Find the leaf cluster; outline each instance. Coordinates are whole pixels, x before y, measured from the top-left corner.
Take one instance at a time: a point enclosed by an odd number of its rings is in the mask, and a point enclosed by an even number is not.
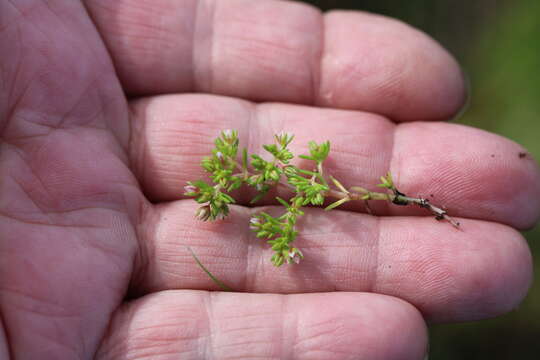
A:
[[[226,217],[229,213],[229,209],[228,205],[235,202],[233,198],[226,193],[239,188],[242,184],[242,178],[233,174],[237,164],[236,159],[238,151],[239,140],[237,131],[231,130],[226,130],[221,132],[219,137],[215,139],[214,143],[215,147],[212,151],[212,155],[203,158],[201,165],[206,172],[210,173],[210,177],[214,183],[213,186],[201,180],[189,182],[185,188],[185,195],[194,197],[197,202],[204,205],[197,210],[196,217],[201,220],[216,220]]]
[[[299,157],[305,159],[314,161],[318,163],[322,163],[327,157],[329,153],[330,149],[330,142],[328,141],[318,144],[311,140],[308,144],[309,145],[310,155],[299,155]]]
[[[324,202],[325,193],[330,189],[327,183],[318,183],[317,180],[325,181],[320,173],[301,169],[291,166],[286,168],[285,173],[287,177],[287,182],[295,188],[297,195],[295,198],[299,206],[304,206],[309,204],[316,205],[322,205]],[[311,177],[307,178],[302,175],[307,175]]]
[[[201,163],[203,169],[211,174],[210,176],[213,181],[229,191],[239,188],[242,184],[242,179],[232,176],[234,171],[237,166],[236,158],[238,151],[238,145],[239,143],[237,131],[226,130],[226,131],[221,132],[221,136],[214,141],[215,147],[212,151],[212,156],[204,157]]]
[[[369,213],[368,201],[375,200],[389,201],[397,205],[407,205],[414,203],[431,211],[439,219],[447,219],[457,228],[460,224],[447,216],[445,211],[433,205],[425,199],[409,197],[398,191],[390,173],[381,177],[378,186],[387,190],[386,192],[374,192],[359,186],[353,186],[347,189],[336,179],[330,175],[330,183],[326,180],[322,165],[330,153],[330,141],[319,143],[309,141],[309,155],[299,155],[300,158],[315,162],[312,170],[302,169],[290,163],[295,157],[288,147],[294,138],[293,134],[283,133],[274,136],[275,143],[263,145],[263,149],[272,157],[268,160],[257,154],[248,155],[247,150],[243,149],[241,155],[241,163],[237,161],[239,141],[237,131],[226,130],[215,140],[212,155],[204,158],[201,163],[204,170],[208,172],[213,184],[201,180],[189,182],[185,188],[185,195],[194,197],[197,202],[202,205],[196,212],[196,218],[203,220],[217,220],[229,215],[229,205],[236,202],[228,193],[245,185],[251,186],[257,190],[257,194],[251,202],[253,203],[265,196],[272,187],[280,186],[292,189],[295,194],[287,201],[278,197],[275,199],[285,208],[285,212],[277,216],[262,212],[251,218],[250,228],[256,233],[256,237],[267,241],[274,253],[271,260],[276,267],[286,263],[298,263],[303,257],[302,251],[292,245],[298,236],[297,221],[304,214],[303,207],[311,205],[323,205],[327,196],[338,199],[326,206],[325,210],[330,210],[352,200],[360,200],[364,202]]]
[[[299,249],[291,246],[291,244],[296,239],[298,232],[295,227],[298,217],[305,213],[294,205],[294,201],[290,204],[278,197],[278,201],[288,210],[279,217],[274,217],[264,212],[262,212],[252,217],[250,228],[255,231],[258,238],[266,238],[274,253],[270,261],[276,266],[280,266],[285,263],[299,262],[303,255]]]
[[[215,141],[211,156],[205,157],[200,164],[210,176],[213,186],[201,180],[187,183],[185,195],[194,197],[202,206],[197,210],[196,217],[202,220],[217,220],[229,215],[229,205],[235,201],[227,192],[237,189],[243,184],[254,187],[259,192],[251,202],[259,201],[273,186],[280,185],[291,187],[297,193],[288,201],[276,198],[285,208],[285,213],[275,217],[263,212],[251,218],[251,228],[258,238],[266,239],[274,252],[271,261],[276,267],[285,263],[298,262],[303,256],[301,251],[292,245],[298,234],[296,226],[299,217],[305,213],[300,208],[309,205],[320,205],[324,203],[326,194],[330,188],[322,173],[322,163],[328,156],[331,144],[327,141],[320,144],[313,141],[309,142],[309,155],[300,155],[301,158],[314,161],[317,168],[312,171],[301,169],[289,163],[295,157],[288,147],[294,138],[293,134],[283,133],[274,136],[275,143],[263,145],[263,149],[273,158],[269,161],[257,154],[248,155],[246,149],[243,149],[241,164],[237,163],[238,147],[238,132],[228,130],[222,132]]]
[[[389,172],[384,176],[382,176],[380,177],[381,183],[377,184],[378,187],[386,188],[390,190],[395,190],[396,188],[394,184],[392,176],[390,172]]]
[[[201,180],[189,182],[185,189],[186,190],[185,195],[195,197],[195,200],[200,204],[206,204],[198,209],[196,216],[199,219],[204,221],[209,220],[217,220],[226,217],[229,213],[229,209],[228,205],[235,202],[231,196],[221,191],[219,186],[214,187]]]

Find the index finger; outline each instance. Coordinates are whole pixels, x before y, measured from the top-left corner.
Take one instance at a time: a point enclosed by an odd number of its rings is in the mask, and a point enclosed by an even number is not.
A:
[[[127,93],[131,95],[142,95],[173,92],[204,92],[238,97],[258,101],[279,101],[375,112],[399,121],[412,120],[446,119],[456,113],[463,104],[465,96],[464,84],[459,67],[453,58],[434,41],[424,34],[401,22],[381,16],[358,12],[333,12],[323,15],[313,7],[295,2],[238,0],[218,1],[171,1],[167,0],[121,1],[87,0],[87,6],[112,56],[119,76]]]

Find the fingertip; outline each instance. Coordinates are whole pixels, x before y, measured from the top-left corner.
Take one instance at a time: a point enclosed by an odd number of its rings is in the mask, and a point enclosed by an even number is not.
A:
[[[297,336],[298,340],[294,348],[296,354],[302,354],[309,350],[313,353],[315,349],[324,356],[317,358],[335,358],[328,355],[349,353],[353,358],[370,359],[422,359],[425,355],[427,347],[427,329],[424,321],[418,310],[408,303],[397,298],[383,295],[364,293],[322,293],[307,295],[292,295],[290,299],[302,300],[302,305],[291,303],[293,307],[298,306],[297,320],[298,324]],[[306,303],[305,298],[309,297],[310,301]]]
[[[428,218],[418,221],[414,229],[410,229],[410,220],[406,218],[385,218],[384,231],[381,236],[384,240],[392,236],[392,242],[381,246],[379,254],[381,259],[389,259],[393,256],[402,260],[393,260],[391,267],[380,264],[376,291],[391,295],[397,295],[416,306],[427,320],[436,323],[479,320],[504,314],[516,308],[526,295],[532,280],[532,259],[527,243],[519,232],[510,227],[500,224],[476,220],[460,219],[461,230],[438,227],[432,227],[433,220]]]
[[[532,256],[528,244],[522,235],[513,228],[503,225],[484,222],[480,222],[474,231],[479,240],[478,244],[482,246],[482,251],[469,253],[469,257],[464,259],[463,267],[468,269],[468,277],[463,279],[460,296],[468,301],[456,315],[455,321],[465,320],[469,321],[495,317],[509,312],[517,308],[526,296],[532,283],[533,277],[533,267]],[[492,235],[493,231],[497,233],[496,240]]]
[[[424,359],[426,355],[428,347],[428,330],[424,318],[418,309],[411,304],[399,298],[388,296],[379,296],[381,316],[380,322],[390,325],[385,331],[384,336],[393,341],[389,344],[380,344],[385,347],[383,359]]]
[[[463,74],[457,61],[439,44],[424,33],[400,21],[383,16],[359,12],[343,11],[333,11],[325,14],[325,36],[323,58],[321,68],[322,75],[318,103],[325,106],[352,109],[359,109],[379,113],[398,121],[421,120],[438,120],[447,119],[459,112],[466,100],[466,88]]]
[[[433,194],[433,201],[447,208],[449,213],[460,216],[503,223],[519,229],[526,229],[535,225],[540,216],[540,170],[537,163],[529,153],[516,143],[501,136],[468,126],[438,122],[415,122],[397,125],[393,145],[393,153],[390,169],[399,185],[400,190],[408,194]],[[401,208],[392,208],[393,214],[405,214]]]

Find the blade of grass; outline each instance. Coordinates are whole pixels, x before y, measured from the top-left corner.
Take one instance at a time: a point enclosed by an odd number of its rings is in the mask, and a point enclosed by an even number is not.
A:
[[[187,247],[187,248],[198,265],[212,280],[215,283],[224,291],[228,291],[230,292],[234,291],[233,289],[228,286],[212,274],[201,262],[190,247]]]

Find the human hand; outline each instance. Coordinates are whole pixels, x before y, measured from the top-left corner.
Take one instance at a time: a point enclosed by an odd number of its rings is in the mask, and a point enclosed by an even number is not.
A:
[[[306,5],[273,1],[85,1],[86,9],[78,2],[21,0],[0,3],[0,66],[3,86],[0,92],[0,230],[0,359],[181,359],[221,358],[422,359],[427,344],[425,322],[467,321],[493,316],[513,309],[524,296],[531,280],[531,258],[526,243],[516,230],[532,226],[538,220],[540,191],[538,166],[521,147],[498,136],[466,127],[434,121],[447,119],[458,111],[465,96],[460,70],[446,52],[422,34],[394,20],[364,13],[336,12],[323,16]],[[361,214],[356,208],[328,213],[312,208],[302,220],[302,236],[297,240],[306,257],[300,266],[273,268],[268,259],[272,253],[246,229],[252,209],[237,205],[228,219],[211,224],[194,220],[195,202],[180,199],[184,183],[203,176],[198,163],[220,130],[238,128],[243,143],[256,150],[281,130],[294,133],[297,152],[310,140],[331,140],[333,147],[327,166],[345,182],[373,184],[390,169],[403,192],[432,195],[461,220],[463,232],[420,215],[411,208],[375,206],[376,217]],[[212,272],[240,293],[209,292],[217,287],[196,265],[185,246],[190,246]]]

